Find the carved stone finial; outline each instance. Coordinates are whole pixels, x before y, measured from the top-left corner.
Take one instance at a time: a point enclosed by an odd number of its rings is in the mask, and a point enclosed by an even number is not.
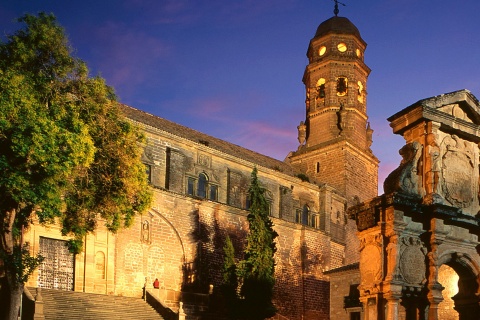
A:
[[[39,302],[43,301],[43,298],[41,293],[41,289],[42,288],[38,287],[37,286],[36,291],[35,301]]]
[[[299,126],[297,126],[298,132],[298,140],[301,146],[302,145],[303,145],[305,141],[306,137],[306,126],[303,121],[301,121]]]

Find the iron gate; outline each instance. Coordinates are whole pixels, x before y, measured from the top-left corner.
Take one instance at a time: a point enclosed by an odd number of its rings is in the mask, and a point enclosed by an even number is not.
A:
[[[40,238],[40,255],[44,257],[44,260],[39,268],[39,276],[38,283],[39,287],[52,289],[67,290],[74,290],[74,255],[68,250],[66,241],[41,237]]]

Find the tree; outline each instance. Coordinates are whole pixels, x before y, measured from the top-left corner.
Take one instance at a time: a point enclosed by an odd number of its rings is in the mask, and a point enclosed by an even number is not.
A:
[[[269,217],[268,203],[265,198],[265,189],[260,186],[257,175],[257,168],[255,167],[252,172],[251,177],[251,183],[248,192],[250,203],[249,214],[247,217],[249,224],[249,232],[247,236],[247,242],[244,254],[244,259],[240,264],[240,275],[242,279],[241,295],[244,299],[242,309],[244,310],[246,319],[258,320],[270,317],[276,314],[276,309],[272,303],[273,289],[275,283],[274,272],[275,263],[274,256],[276,249],[275,239],[278,235],[273,228],[273,223]]]
[[[226,307],[229,315],[229,319],[235,319],[238,315],[238,298],[237,293],[238,285],[237,268],[235,260],[235,250],[232,242],[229,236],[227,235],[223,249],[224,251],[223,278],[221,289]]]
[[[24,283],[41,261],[41,257],[32,257],[23,238],[24,231],[36,220],[42,224],[61,223],[63,235],[71,235],[70,248],[74,253],[81,250],[83,236],[96,229],[98,218],[104,220],[108,229],[113,232],[132,223],[135,213],[145,211],[152,200],[144,167],[140,160],[143,136],[121,113],[112,88],[100,77],[89,77],[88,69],[83,61],[72,56],[72,51],[64,32],[53,15],[41,13],[37,16],[26,15],[18,20],[26,25],[0,43],[0,173],[0,257],[4,262],[10,298],[8,319],[16,319]]]

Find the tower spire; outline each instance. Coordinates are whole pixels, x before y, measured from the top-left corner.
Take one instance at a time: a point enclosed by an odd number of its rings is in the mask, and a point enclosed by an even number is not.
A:
[[[338,4],[343,5],[341,6],[346,6],[345,4],[340,2],[337,0],[333,0],[335,3],[334,12],[335,16],[338,16],[339,11]]]

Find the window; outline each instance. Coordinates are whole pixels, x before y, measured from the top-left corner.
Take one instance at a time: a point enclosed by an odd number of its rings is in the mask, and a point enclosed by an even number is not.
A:
[[[320,164],[318,161],[316,164],[316,173],[319,173],[320,171]]]
[[[325,47],[327,46],[321,46],[319,49],[319,56],[323,56],[325,53],[327,48]]]
[[[295,222],[297,223],[301,223],[302,221],[301,216],[302,218],[302,211],[301,209],[297,209],[295,215]]]
[[[209,199],[211,200],[215,200],[215,202],[218,198],[218,186],[214,185],[210,185],[210,190]]]
[[[340,77],[338,78],[337,79],[337,86],[336,84],[337,94],[339,96],[344,96],[347,94],[348,82],[347,78],[345,77]]]
[[[302,219],[301,223],[304,225],[308,225],[309,216],[310,212],[309,207],[306,205],[305,204],[302,210]]]
[[[216,201],[218,200],[218,186],[213,184],[209,184],[208,176],[204,173],[200,173],[197,179],[193,177],[187,177],[187,194],[191,196],[197,196],[197,197],[211,200]]]
[[[361,81],[358,81],[357,83],[358,87],[358,91],[357,100],[361,103],[365,102],[364,101],[363,91],[364,87]]]
[[[350,320],[360,320],[361,318],[361,313],[359,312],[351,312],[350,315]]]
[[[314,214],[310,214],[309,219],[309,226],[310,226],[314,228],[318,228],[319,226],[319,219],[318,215]]]
[[[338,44],[337,47],[338,50],[343,53],[344,52],[346,52],[347,48],[346,44],[342,42]]]
[[[207,182],[208,180],[206,174],[202,173],[199,176],[197,188],[197,196],[201,197],[202,198],[206,198],[207,194]]]
[[[316,89],[317,87],[317,97],[320,98],[325,98],[325,80],[324,78],[320,78],[317,82]]]
[[[195,179],[190,177],[189,176],[187,183],[187,193],[188,195],[192,195],[192,196],[194,195],[194,191]]]

